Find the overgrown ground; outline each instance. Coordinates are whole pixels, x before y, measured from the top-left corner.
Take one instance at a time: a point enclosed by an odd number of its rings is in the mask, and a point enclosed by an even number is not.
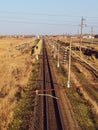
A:
[[[9,125],[13,118],[14,109],[16,105],[20,99],[21,97],[21,92],[22,94],[24,90],[27,85],[28,79],[31,71],[32,65],[32,64],[34,61],[33,57],[31,55],[30,51],[30,47],[31,46],[34,44],[35,38],[11,38],[5,37],[7,38],[0,38],[0,129],[3,130],[7,130]],[[30,45],[28,48],[24,49],[24,51],[17,50],[16,47],[17,46],[24,44],[25,43],[30,43]]]
[[[34,115],[33,116],[34,112],[33,111],[35,106],[33,105],[35,105],[34,100],[35,102],[35,93],[31,93],[33,92],[31,91],[36,89],[36,82],[35,82],[37,79],[38,73],[36,72],[37,68],[37,67],[35,64],[32,69],[32,71],[29,78],[27,86],[25,89],[25,91],[21,94],[21,98],[19,102],[18,102],[14,111],[14,117],[11,124],[10,123],[9,130],[27,130],[29,129],[31,124],[30,123],[31,119]]]
[[[72,107],[72,109],[74,112],[75,117],[78,122],[79,126],[84,130],[97,130],[98,128],[98,117],[95,111],[97,110],[94,103],[95,99],[94,99],[95,97],[97,101],[97,85],[94,91],[93,90],[92,86],[90,84],[94,83],[98,83],[98,78],[94,76],[94,74],[88,69],[79,62],[80,61],[74,60],[72,58],[71,71],[71,88],[67,89],[66,86],[67,86],[68,68],[68,62],[62,65],[60,63],[60,68],[58,69],[59,73],[60,80],[61,78],[62,80],[63,85],[65,88],[65,90]],[[84,58],[89,63],[97,68],[98,66],[98,61],[97,57],[93,54],[89,55],[84,55],[82,52],[82,58]],[[60,36],[59,40],[62,41],[62,46],[64,41],[65,43],[68,39],[61,37]],[[88,46],[88,45],[92,47],[92,45],[97,52],[98,46],[98,45],[93,45],[87,44],[84,46]],[[79,86],[83,87],[83,91],[82,91],[78,88]],[[89,93],[89,97],[87,94],[85,90],[86,86],[87,86],[87,92]],[[78,51],[75,53],[80,54],[80,52]],[[96,92],[96,96],[94,95],[95,90]],[[57,36],[56,38],[52,37],[57,40]],[[91,94],[92,91],[93,94]],[[56,64],[57,66],[57,61]],[[90,99],[92,98],[93,100]],[[88,92],[90,91],[90,93]],[[88,90],[89,88],[89,91]]]
[[[77,74],[74,72],[70,72],[72,73],[71,76],[72,80],[71,81],[71,88],[68,88],[66,87],[67,83],[67,79],[66,77],[68,73],[66,71],[66,66],[64,71],[64,69],[61,65],[59,69],[58,68],[59,75],[58,75],[62,81],[62,85],[63,85],[65,89],[65,93],[67,94],[68,98],[70,101],[72,109],[74,113],[75,118],[77,121],[82,130],[97,130],[98,126],[98,118],[96,114],[93,110],[93,106],[92,105],[89,101],[85,99],[84,95],[81,93],[80,89],[76,88],[75,83],[76,83],[81,86],[83,86],[83,84],[88,84],[89,82],[88,80],[87,82],[87,78],[86,75],[81,72],[79,75],[79,73]],[[91,78],[92,76],[90,77],[93,81],[93,78]]]

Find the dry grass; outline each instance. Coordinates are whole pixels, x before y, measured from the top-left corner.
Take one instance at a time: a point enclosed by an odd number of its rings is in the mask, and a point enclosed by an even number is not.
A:
[[[13,116],[13,111],[16,105],[17,101],[17,95],[16,97],[17,92],[19,92],[21,93],[25,87],[26,87],[29,75],[30,74],[33,60],[31,56],[30,55],[30,51],[29,51],[26,53],[21,53],[18,49],[17,51],[15,47],[24,43],[27,43],[34,40],[35,39],[29,38],[3,38],[1,39],[0,40],[0,129],[3,130],[7,130],[9,124],[12,120]],[[33,46],[33,41],[32,44]]]

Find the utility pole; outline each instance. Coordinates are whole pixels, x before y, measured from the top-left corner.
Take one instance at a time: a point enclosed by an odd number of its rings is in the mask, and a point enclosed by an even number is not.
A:
[[[58,69],[60,67],[59,58],[59,44],[58,42],[57,52],[58,54],[57,65]]]
[[[70,44],[69,53],[69,57],[68,70],[68,75],[67,86],[68,88],[72,87],[70,85],[71,71],[71,43],[72,41],[70,39]]]
[[[54,57],[54,60],[56,58],[56,49],[55,49],[55,46],[53,47],[53,57]],[[54,44],[53,44],[54,45]]]
[[[92,40],[92,45],[93,43],[93,25],[91,28],[91,32]]]
[[[81,54],[81,50],[82,40],[83,30],[84,20],[85,20],[82,16],[81,21],[81,26],[80,24],[81,30],[81,36],[80,34],[81,39],[80,52]]]

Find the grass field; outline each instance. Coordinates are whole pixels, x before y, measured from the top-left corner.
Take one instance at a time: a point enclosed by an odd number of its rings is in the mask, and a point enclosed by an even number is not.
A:
[[[31,56],[30,50],[32,45],[34,44],[35,38],[10,38],[4,37],[6,38],[0,38],[0,129],[3,130],[7,130],[9,123],[12,121],[13,117],[13,111],[17,103],[19,98],[19,97],[16,95],[20,93],[20,95],[26,86],[28,81],[28,80],[30,72],[31,72],[32,64],[33,63],[35,59],[32,57]],[[30,45],[21,52],[21,51],[16,49],[16,46],[20,46],[25,43],[30,43]]]

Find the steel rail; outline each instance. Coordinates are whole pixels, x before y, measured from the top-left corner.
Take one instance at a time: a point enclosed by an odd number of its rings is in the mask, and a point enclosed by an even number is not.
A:
[[[44,130],[48,130],[48,119],[47,106],[47,101],[46,97],[43,98],[44,101],[43,105],[43,109],[44,113],[43,111],[44,115]],[[45,90],[46,88],[46,82],[45,69],[46,68],[45,63],[45,59],[46,59],[45,55],[45,51],[44,44],[43,45],[43,89]],[[46,94],[46,92],[44,90],[44,94]]]
[[[45,71],[46,67],[45,69],[46,65],[47,65],[50,81],[50,83],[51,89],[55,89],[54,86],[52,74],[49,61],[48,55],[45,43],[44,39],[43,41],[43,70],[44,82],[43,83],[44,89],[48,89],[46,87],[46,77],[47,77],[45,73],[46,73]],[[56,123],[58,130],[64,130],[62,120],[60,109],[58,105],[57,99],[53,98],[52,101],[53,99],[53,105],[55,113],[56,119]],[[44,126],[45,129],[43,130],[48,130],[49,124],[48,123],[48,119],[45,118],[48,118],[48,113],[47,115],[48,111],[48,102],[47,97],[44,96],[44,109],[46,114],[45,117],[44,123],[45,127]],[[56,97],[56,92],[54,91],[51,92],[52,95],[50,96]],[[46,92],[43,93],[46,94]]]

